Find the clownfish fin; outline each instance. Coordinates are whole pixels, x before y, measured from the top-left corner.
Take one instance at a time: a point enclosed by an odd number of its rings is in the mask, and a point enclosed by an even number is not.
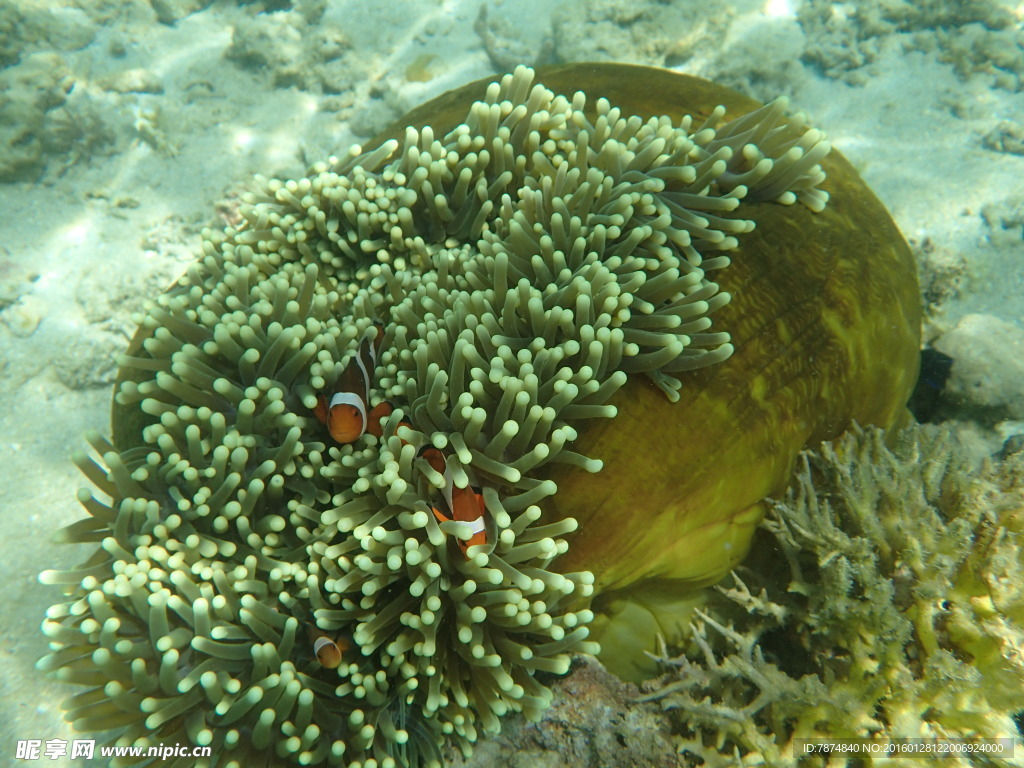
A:
[[[369,414],[367,430],[370,434],[378,438],[382,436],[383,432],[383,426],[382,421],[388,418],[394,410],[394,405],[388,401],[382,401],[372,408]]]
[[[328,416],[328,401],[327,396],[323,393],[317,393],[317,402],[313,409],[313,414],[315,418],[323,424],[327,424]]]
[[[428,445],[421,448],[419,455],[426,460],[430,467],[439,474],[444,475],[446,468],[444,457],[440,450],[431,445]]]
[[[447,517],[435,507],[432,506],[431,509],[435,517],[439,523],[445,522],[449,522],[450,518]]]

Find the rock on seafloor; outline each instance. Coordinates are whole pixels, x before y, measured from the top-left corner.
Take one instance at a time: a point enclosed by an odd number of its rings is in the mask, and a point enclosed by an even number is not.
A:
[[[935,342],[934,347],[954,360],[944,395],[957,406],[985,421],[1024,420],[1024,329],[991,315],[971,314],[962,318],[958,324]]]
[[[569,674],[551,684],[555,699],[538,723],[532,723],[519,713],[504,720],[501,734],[478,743],[470,760],[453,753],[448,768],[488,768],[495,765],[511,768],[673,768],[679,764],[670,729],[669,714],[653,703],[637,701],[642,694],[635,685],[623,681],[611,673],[595,657],[581,655],[574,657]]]

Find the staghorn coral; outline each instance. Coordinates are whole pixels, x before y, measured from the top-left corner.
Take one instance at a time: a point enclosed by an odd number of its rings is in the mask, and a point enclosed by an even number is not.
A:
[[[693,624],[692,648],[674,659],[662,652],[659,660],[669,668],[647,697],[678,713],[681,752],[705,765],[796,765],[793,738],[831,737],[996,739],[1018,736],[1012,716],[1024,707],[1024,562],[1021,545],[1024,534],[1024,466],[1019,455],[977,468],[945,431],[919,427],[892,435],[890,450],[882,430],[855,431],[815,452],[804,452],[796,484],[784,500],[774,502],[747,563],[733,574],[731,586],[720,586]],[[988,764],[983,755],[970,760],[953,757],[948,761],[957,765]],[[828,765],[852,764],[855,760],[832,757]]]
[[[100,544],[93,556],[76,570],[44,573],[43,581],[68,585],[68,599],[50,609],[43,627],[54,649],[39,667],[87,689],[69,700],[68,716],[80,729],[117,731],[117,743],[142,745],[186,739],[214,749],[208,766],[325,764],[359,766],[436,765],[446,737],[466,747],[510,710],[538,717],[551,698],[536,673],[565,673],[571,650],[596,651],[588,639],[593,575],[552,569],[577,524],[570,516],[542,521],[540,505],[558,489],[542,472],[557,464],[597,473],[602,463],[570,449],[582,423],[616,416],[608,400],[632,374],[644,374],[671,398],[678,398],[678,373],[720,362],[732,352],[727,333],[710,331],[710,314],[729,300],[706,275],[728,264],[721,254],[754,226],[734,213],[743,199],[825,206],[819,161],[829,149],[820,135],[784,118],[778,103],[725,124],[719,109],[706,121],[627,118],[603,99],[588,114],[585,94],[566,98],[532,82],[533,72],[523,67],[490,87],[457,128],[437,139],[430,127],[406,129],[403,139],[316,165],[307,179],[259,181],[263,191],[248,198],[240,228],[206,234],[201,260],[149,309],[123,366],[114,413],[114,441],[89,436],[96,457],[74,457],[95,488],[79,495],[90,517],[65,529],[64,540]],[[381,345],[371,400],[396,403],[377,436],[335,446],[312,415],[318,393],[336,385],[364,342]],[[456,489],[478,488],[486,508],[486,544],[460,551],[471,526],[430,514],[446,481],[422,450],[441,451]],[[321,665],[313,643],[326,635],[345,651],[336,669]]]

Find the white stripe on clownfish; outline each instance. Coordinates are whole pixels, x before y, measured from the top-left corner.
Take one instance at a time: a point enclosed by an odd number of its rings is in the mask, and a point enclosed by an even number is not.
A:
[[[472,534],[485,533],[485,523],[483,514],[468,522],[469,527]]]
[[[467,551],[469,547],[487,543],[485,520],[485,508],[482,494],[470,485],[464,488],[456,486],[443,455],[439,449],[429,446],[420,453],[427,461],[431,468],[443,476],[445,484],[441,490],[448,509],[448,517],[435,506],[430,507],[438,522],[446,522],[453,521],[468,524],[471,534],[468,540],[457,538],[457,544],[464,555],[468,557]]]
[[[382,340],[383,334],[383,329],[375,325],[376,333],[372,339],[365,335],[361,341],[353,360],[363,378],[363,391],[368,398],[374,376],[377,362],[377,350]]]

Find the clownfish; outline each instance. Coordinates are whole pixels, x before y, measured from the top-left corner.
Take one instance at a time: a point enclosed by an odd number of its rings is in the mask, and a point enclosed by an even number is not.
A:
[[[485,506],[482,494],[472,487],[460,488],[455,485],[450,472],[447,468],[443,454],[437,448],[430,446],[423,450],[421,454],[435,471],[444,476],[445,485],[442,491],[449,514],[445,514],[435,506],[430,507],[438,522],[456,521],[469,523],[472,534],[468,540],[457,538],[457,543],[464,556],[468,556],[467,551],[469,547],[487,543],[485,524]]]
[[[381,420],[390,415],[395,408],[390,402],[384,401],[369,409],[369,398],[377,362],[377,358],[383,336],[383,325],[376,323],[376,336],[372,339],[365,335],[357,351],[340,376],[330,397],[325,393],[317,394],[317,403],[313,410],[314,416],[321,422],[327,425],[331,437],[340,444],[352,443],[368,432],[377,437],[381,436]]]
[[[313,652],[321,666],[327,669],[335,669],[340,665],[344,654],[352,647],[348,639],[341,635],[333,637],[313,625],[309,630],[310,637],[313,642]]]

